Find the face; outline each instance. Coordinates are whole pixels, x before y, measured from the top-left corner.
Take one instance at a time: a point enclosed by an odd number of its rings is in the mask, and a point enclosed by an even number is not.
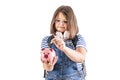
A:
[[[65,16],[61,13],[59,13],[56,17],[55,23],[55,27],[57,31],[63,32],[67,30],[67,26],[68,20],[67,22],[66,16]]]

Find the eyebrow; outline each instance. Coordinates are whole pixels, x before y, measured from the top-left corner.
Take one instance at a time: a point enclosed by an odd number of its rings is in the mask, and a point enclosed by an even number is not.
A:
[[[56,20],[68,21],[69,20],[65,19],[56,18]]]

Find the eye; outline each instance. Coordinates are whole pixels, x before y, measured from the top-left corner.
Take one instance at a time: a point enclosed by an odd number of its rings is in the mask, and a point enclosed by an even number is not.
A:
[[[68,21],[63,21],[64,23],[68,23]]]
[[[60,20],[56,19],[56,22],[60,22]]]
[[[69,21],[65,20],[56,19],[55,22],[59,24],[60,23],[67,24],[68,22]]]

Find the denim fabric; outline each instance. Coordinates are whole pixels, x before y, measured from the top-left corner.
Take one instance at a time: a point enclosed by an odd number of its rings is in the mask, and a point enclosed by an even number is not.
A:
[[[56,47],[53,43],[52,47],[55,51],[58,57],[58,60],[54,67],[53,71],[48,71],[46,75],[45,76],[45,80],[85,80],[84,75],[82,69],[82,64],[81,64],[74,62],[67,57],[63,52],[56,48]],[[75,48],[71,40],[66,40],[68,41],[65,41],[66,46],[72,49],[76,49]]]

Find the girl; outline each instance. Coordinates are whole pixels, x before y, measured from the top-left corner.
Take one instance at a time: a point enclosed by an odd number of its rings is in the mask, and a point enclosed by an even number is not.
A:
[[[54,37],[51,41],[52,44],[51,47],[52,48],[55,50],[57,56],[54,57],[53,61],[49,62],[41,62],[43,63],[43,67],[46,72],[45,76],[45,80],[85,80],[85,76],[82,68],[82,63],[84,62],[86,53],[86,44],[83,37],[79,34],[78,33],[79,31],[76,18],[72,8],[69,6],[63,6],[65,5],[58,7],[55,12],[52,19],[50,28],[50,32],[52,35],[56,35],[56,32],[61,32],[64,36],[64,32],[67,31],[69,32],[68,38],[65,41],[63,38],[59,37]],[[41,44],[41,48],[50,48],[50,47],[47,42],[49,37],[50,36],[45,36],[47,37],[44,37]],[[77,35],[78,40],[75,46],[74,46],[72,41],[75,37]]]

